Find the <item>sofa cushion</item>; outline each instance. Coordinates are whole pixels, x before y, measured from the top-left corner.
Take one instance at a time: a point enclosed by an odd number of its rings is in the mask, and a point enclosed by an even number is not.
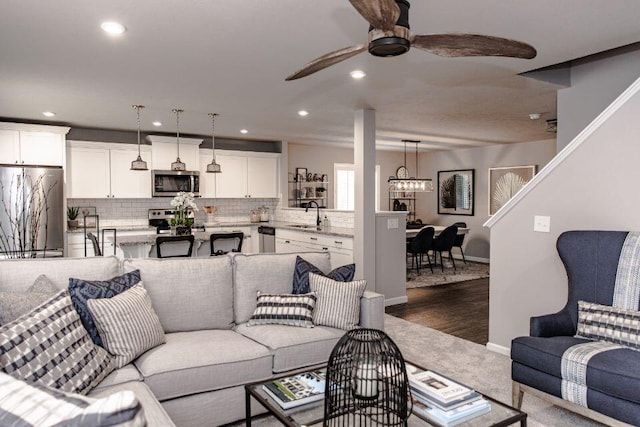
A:
[[[160,401],[191,394],[215,390],[260,380],[270,377],[273,357],[267,348],[231,330],[205,330],[166,334],[166,343],[148,351],[134,361],[135,365],[143,376],[144,380]]]
[[[5,292],[0,292],[0,325],[8,323],[16,319],[22,315],[29,312],[33,309],[53,296],[59,290],[44,274],[39,276],[33,284],[24,292],[9,291]]]
[[[64,392],[59,390],[36,384],[29,384],[4,374],[0,373],[0,425],[7,426],[37,426],[44,427],[65,425],[79,427],[114,427],[118,426],[127,427],[143,427],[147,424],[142,406],[132,391],[122,391],[97,399],[88,398],[77,394]]]
[[[147,427],[175,427],[174,423],[147,385],[142,382],[128,382],[126,383],[118,384],[107,387],[97,388],[93,390],[88,396],[92,398],[102,398],[118,392],[125,391],[133,392],[143,408],[145,417],[147,421]]]
[[[317,293],[318,299],[313,315],[314,324],[327,326],[347,330],[357,327],[359,323],[360,313],[360,300],[363,295],[367,285],[366,280],[361,280],[349,282],[339,282],[330,278],[310,273],[310,286],[312,291]]]
[[[123,367],[144,352],[165,342],[165,335],[145,289],[139,283],[131,288],[112,298],[91,299],[87,301],[88,307],[98,329],[105,349],[113,356],[116,368]]]
[[[234,306],[235,320],[238,324],[247,322],[252,315],[256,307],[256,295],[258,291],[271,294],[280,294],[291,293],[292,282],[295,266],[295,262],[297,255],[293,253],[281,254],[269,253],[271,254],[258,254],[250,255],[238,254],[234,256]],[[326,252],[317,253],[305,253],[303,257],[324,272],[330,271],[330,255]]]
[[[60,291],[58,294],[29,313],[0,328],[0,370],[16,378],[70,392],[86,394],[114,369],[112,359],[106,351],[93,343],[80,321],[77,313],[74,309],[67,291]]]
[[[87,300],[92,299],[111,298],[125,291],[141,281],[139,269],[124,274],[113,277],[107,280],[89,280],[70,277],[68,287],[70,296],[73,304],[80,317],[83,324],[94,342],[98,345],[104,347],[92,315],[87,307]]]
[[[592,357],[587,365],[586,381],[587,387],[598,392],[633,402],[640,403],[640,396],[637,392],[640,387],[640,372],[637,368],[640,364],[640,352],[625,348],[621,348],[602,352]],[[512,341],[511,354],[512,361],[560,379],[562,378],[561,370],[562,356],[566,350],[574,345],[590,341],[580,338],[561,336],[545,338],[539,337],[518,337]]]
[[[640,311],[608,306],[584,301],[578,301],[578,318],[577,337],[603,341],[621,345],[640,351]]]
[[[93,392],[102,388],[106,388],[114,385],[121,384],[129,382],[140,382],[144,379],[135,366],[131,363],[121,368],[115,370],[108,375],[89,393],[90,396]]]
[[[274,354],[273,373],[284,372],[294,369],[326,363],[334,346],[344,334],[344,330],[320,326],[313,328],[296,328],[280,325],[271,325],[249,326],[245,323],[236,326],[235,331],[269,348]]]
[[[143,282],[162,325],[165,333],[213,329],[230,329],[233,324],[233,287],[231,258],[227,256],[218,257],[169,259],[128,259],[123,262],[125,271],[140,269]],[[255,291],[251,297],[255,306]]]
[[[257,304],[256,310],[248,322],[248,326],[271,324],[279,324],[283,325],[313,328],[313,312],[317,298],[315,293],[291,295],[293,294],[263,294],[258,291]]]
[[[293,279],[293,288],[292,293],[297,294],[310,293],[309,277],[309,273],[324,275],[322,271],[314,265],[303,258],[297,255]],[[338,267],[326,274],[326,276],[335,280],[344,282],[352,280],[355,274],[355,269],[356,267],[354,263]]]
[[[53,282],[58,289],[67,289],[69,278],[72,272],[75,277],[81,277],[88,280],[106,280],[121,273],[119,258],[112,256],[110,257],[70,258],[52,258],[9,260],[3,260],[0,264],[0,290],[7,291],[26,291],[41,274],[46,274],[47,278]]]

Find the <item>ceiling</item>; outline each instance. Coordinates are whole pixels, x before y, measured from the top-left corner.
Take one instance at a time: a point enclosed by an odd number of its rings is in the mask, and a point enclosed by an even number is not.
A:
[[[285,77],[321,54],[366,41],[368,25],[346,0],[217,0],[213,1],[111,0],[18,1],[0,0],[6,4],[0,17],[0,117],[28,121],[49,121],[81,127],[134,130],[137,122],[131,104],[143,104],[142,125],[144,131],[176,132],[172,107],[185,109],[180,121],[180,132],[204,135],[212,133],[208,112],[217,112],[216,136],[347,146],[352,143],[354,109],[375,108],[378,147],[399,147],[403,138],[424,140],[423,149],[448,149],[548,139],[554,135],[545,132],[545,120],[555,118],[557,86],[517,74],[640,41],[640,2],[636,0],[423,0],[411,2],[410,21],[413,33],[470,32],[517,39],[535,46],[539,55],[533,60],[502,58],[442,58],[416,49],[396,58],[378,58],[363,54],[300,80],[285,82]],[[128,28],[124,35],[114,39],[100,30],[100,23],[114,19]],[[355,82],[348,73],[357,68],[369,73],[365,79]],[[528,113],[543,113],[540,121],[529,120]],[[56,111],[54,119],[43,118],[42,111]],[[303,118],[296,114],[302,108],[311,114]],[[151,121],[161,120],[163,127],[153,128]],[[246,136],[238,132],[243,128],[250,130]]]

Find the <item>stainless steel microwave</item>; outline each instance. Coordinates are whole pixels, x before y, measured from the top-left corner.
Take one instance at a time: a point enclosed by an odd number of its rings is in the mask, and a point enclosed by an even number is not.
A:
[[[174,197],[179,192],[192,192],[196,197],[200,197],[199,190],[199,171],[184,171],[162,170],[152,170],[152,197]]]

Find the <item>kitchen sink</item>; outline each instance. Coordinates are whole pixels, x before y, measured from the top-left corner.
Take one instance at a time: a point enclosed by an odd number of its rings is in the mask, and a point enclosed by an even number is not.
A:
[[[318,228],[314,225],[310,225],[298,224],[294,224],[289,226],[293,228],[310,229],[314,228],[312,229]]]

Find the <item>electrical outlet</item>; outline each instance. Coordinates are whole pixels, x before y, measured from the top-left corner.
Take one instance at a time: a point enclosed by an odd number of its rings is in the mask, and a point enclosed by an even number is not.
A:
[[[534,219],[534,231],[539,232],[543,232],[547,233],[550,232],[550,217],[548,216],[535,216]]]
[[[388,218],[387,223],[387,228],[390,229],[395,229],[399,228],[399,223],[398,218]]]

